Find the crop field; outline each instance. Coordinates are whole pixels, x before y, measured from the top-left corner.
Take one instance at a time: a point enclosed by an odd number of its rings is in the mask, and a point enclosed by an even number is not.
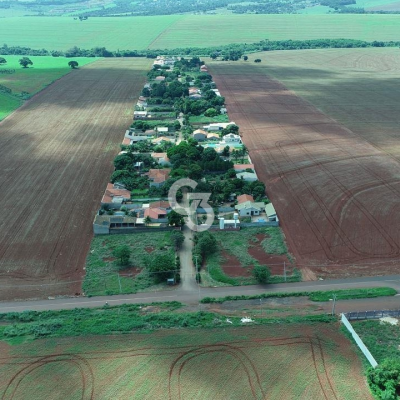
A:
[[[354,14],[324,15],[292,15],[181,15],[138,17],[115,17],[99,18],[91,17],[86,21],[75,20],[71,17],[25,17],[3,18],[0,25],[0,35],[2,42],[10,45],[28,46],[34,48],[44,48],[48,50],[66,50],[74,46],[83,48],[104,47],[110,50],[125,49],[162,49],[166,48],[218,46],[233,43],[250,43],[264,39],[275,40],[300,39],[345,38],[373,41],[378,40],[389,41],[398,39],[400,35],[400,15],[358,15]]]
[[[92,236],[92,220],[113,168],[112,161],[119,148],[124,131],[131,124],[133,111],[132,105],[137,97],[145,79],[145,74],[150,65],[150,60],[145,59],[99,60],[65,76],[35,96],[14,113],[0,123],[1,170],[0,185],[7,193],[2,202],[3,215],[0,221],[0,299],[43,297],[58,293],[72,294],[80,291],[83,269]]]
[[[389,49],[347,49],[297,52],[273,52],[261,55],[262,62],[258,65],[252,62],[258,55],[252,55],[250,62],[232,63],[210,62],[211,72],[221,92],[226,98],[230,118],[238,124],[259,176],[266,185],[268,194],[276,208],[291,252],[295,257],[297,266],[311,270],[315,275],[337,277],[357,275],[380,275],[386,273],[397,273],[400,256],[400,200],[400,148],[398,138],[400,83],[397,78],[400,67],[400,52]]]
[[[318,399],[372,399],[361,370],[361,364],[347,339],[338,332],[336,326],[323,324],[288,324],[251,327],[240,327],[220,329],[208,329],[206,336],[201,329],[190,329],[159,331],[151,334],[135,334],[115,336],[45,339],[12,347],[0,342],[0,395],[2,399],[77,399],[104,399],[115,398],[117,392],[119,398],[152,399],[260,399],[297,399],[301,398]]]
[[[16,109],[21,103],[21,93],[24,97],[33,95],[64,75],[71,72],[71,68],[67,65],[71,59],[60,57],[56,57],[45,56],[41,57],[29,56],[34,65],[27,68],[22,68],[18,61],[22,56],[7,55],[3,57],[8,61],[0,68],[0,72],[3,70],[15,70],[15,72],[10,74],[0,73],[0,85],[4,86],[12,90],[11,96],[0,91],[0,120]],[[74,59],[81,67],[96,60],[95,58],[88,58],[80,57]]]

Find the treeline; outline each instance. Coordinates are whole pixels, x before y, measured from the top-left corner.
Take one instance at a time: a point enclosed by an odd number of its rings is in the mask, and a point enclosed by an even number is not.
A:
[[[296,40],[270,41],[269,39],[250,44],[232,44],[224,46],[201,48],[182,48],[168,49],[146,50],[122,50],[112,51],[108,50],[104,47],[96,47],[88,50],[74,47],[66,51],[60,51],[41,49],[34,49],[27,47],[2,45],[0,48],[0,54],[5,55],[20,55],[66,57],[139,57],[156,58],[158,54],[169,55],[194,56],[211,56],[214,58],[219,57],[228,60],[232,54],[235,55],[234,59],[239,59],[242,55],[255,52],[282,50],[316,49],[335,48],[354,48],[377,47],[400,47],[400,41],[375,41],[371,42],[359,40],[347,39],[330,39]]]

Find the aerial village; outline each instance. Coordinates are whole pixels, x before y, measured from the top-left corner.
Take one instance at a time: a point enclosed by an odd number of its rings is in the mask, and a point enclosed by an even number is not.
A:
[[[183,216],[173,210],[168,200],[168,192],[173,183],[182,178],[190,178],[197,182],[196,192],[211,193],[209,203],[213,207],[215,219],[211,228],[236,230],[246,226],[277,226],[279,221],[273,205],[266,196],[264,183],[258,180],[257,174],[241,138],[240,127],[228,118],[225,100],[214,83],[206,65],[197,57],[187,60],[183,58],[158,56],[155,60],[134,110],[133,123],[125,133],[121,146],[121,150],[114,160],[114,171],[106,188],[93,224],[94,234],[133,233],[153,228],[166,229],[180,229],[184,222]],[[196,215],[199,224],[206,220],[204,209],[198,207]]]

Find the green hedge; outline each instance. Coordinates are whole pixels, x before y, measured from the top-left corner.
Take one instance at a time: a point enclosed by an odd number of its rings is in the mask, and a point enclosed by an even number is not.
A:
[[[210,297],[206,297],[201,300],[201,303],[222,303],[226,301],[243,300],[250,300],[264,298],[302,297],[308,296],[311,301],[329,301],[335,293],[337,300],[355,299],[362,298],[371,298],[389,296],[393,296],[397,294],[396,290],[391,288],[383,287],[381,288],[348,289],[333,291],[315,291],[311,292],[307,291],[291,292],[277,292],[263,293],[255,295],[245,295],[229,296],[218,298]]]

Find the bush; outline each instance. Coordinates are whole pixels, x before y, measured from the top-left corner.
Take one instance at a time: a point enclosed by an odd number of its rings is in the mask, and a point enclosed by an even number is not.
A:
[[[379,365],[375,369],[371,367],[367,373],[367,378],[372,392],[376,395],[378,399],[385,400],[395,400],[400,398],[398,394],[400,391],[400,359],[386,359]]]
[[[130,255],[130,248],[126,245],[121,245],[123,246],[118,246],[113,252],[114,256],[118,259],[118,264],[121,266],[125,266],[129,265]]]
[[[254,277],[256,278],[259,283],[264,283],[262,284],[268,283],[271,273],[269,269],[265,266],[258,265],[254,267],[253,272]]]

